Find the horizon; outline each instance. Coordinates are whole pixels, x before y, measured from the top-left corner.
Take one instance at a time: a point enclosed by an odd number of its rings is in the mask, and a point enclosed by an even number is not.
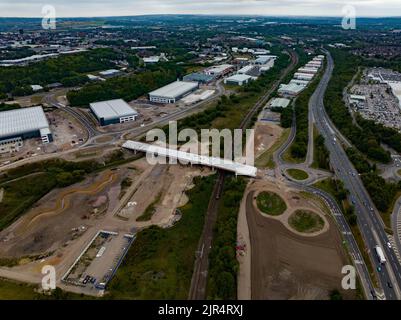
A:
[[[150,14],[114,15],[106,15],[70,16],[58,16],[57,19],[88,19],[92,18],[96,19],[107,18],[124,18],[139,17],[172,16],[192,16],[215,17],[235,17],[242,18],[240,17],[257,18],[322,18],[344,18],[340,15],[334,16],[336,15],[295,15],[297,14],[291,15],[292,14],[284,15],[271,15],[249,14],[227,14],[185,13],[148,13]],[[400,15],[386,16],[379,15],[377,16],[361,15],[356,17],[356,19],[401,19],[401,13]],[[42,19],[44,16],[1,16],[0,14],[0,19]]]
[[[395,0],[355,0],[351,1],[343,0],[215,0],[204,0],[200,2],[193,2],[189,0],[117,0],[113,1],[107,0],[70,0],[67,4],[61,0],[50,0],[44,3],[40,0],[28,0],[21,3],[0,3],[1,18],[39,18],[43,17],[42,9],[46,4],[55,7],[57,18],[92,18],[125,17],[160,15],[184,15],[239,16],[282,17],[331,17],[335,18],[344,16],[344,7],[351,5],[355,10],[356,16],[367,18],[392,18],[401,17],[401,1]]]

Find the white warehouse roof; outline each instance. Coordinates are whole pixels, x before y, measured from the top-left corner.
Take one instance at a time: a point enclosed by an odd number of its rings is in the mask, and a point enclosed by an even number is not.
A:
[[[253,77],[245,74],[237,74],[232,76],[231,76],[225,79],[226,81],[233,82],[239,82],[250,81],[248,80],[253,79]]]
[[[37,130],[48,129],[49,125],[44,112],[41,106],[24,108],[0,112],[0,138],[21,134],[28,133]]]
[[[116,99],[112,100],[92,103],[90,105],[91,110],[94,112],[98,119],[103,118],[106,120],[114,119],[137,114],[139,113],[129,105],[122,99]]]
[[[163,87],[149,93],[150,96],[159,96],[174,99],[191,91],[197,88],[198,86],[198,82],[174,81],[176,82],[174,82],[169,84]]]
[[[219,168],[225,170],[233,172],[238,175],[248,176],[255,177],[257,172],[257,168],[252,166],[248,165],[241,164],[233,161],[221,158],[204,156],[200,155],[167,148],[157,146],[134,141],[127,141],[121,146],[124,148],[143,152],[180,160],[190,163],[195,164],[199,164],[204,165],[215,168]]]
[[[273,108],[285,108],[289,105],[291,100],[284,98],[277,98],[273,99],[270,105]]]

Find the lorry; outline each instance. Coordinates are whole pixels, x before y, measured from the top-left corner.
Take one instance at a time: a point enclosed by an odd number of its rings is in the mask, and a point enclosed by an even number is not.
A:
[[[380,264],[385,264],[386,260],[385,256],[384,255],[382,248],[378,245],[376,245],[375,248],[376,253],[379,260]]]

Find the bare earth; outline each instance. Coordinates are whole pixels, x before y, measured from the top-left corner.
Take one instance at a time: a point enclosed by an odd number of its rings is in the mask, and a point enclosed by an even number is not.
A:
[[[301,197],[294,192],[284,187],[264,182],[258,182],[248,187],[243,203],[239,221],[243,225],[238,228],[244,238],[243,242],[248,244],[245,256],[239,256],[240,266],[238,293],[240,299],[260,299],[275,300],[302,299],[313,300],[328,299],[330,291],[334,289],[341,289],[342,270],[343,265],[348,264],[346,253],[342,247],[341,238],[330,217],[320,210],[318,205]],[[269,190],[277,193],[287,202],[288,211],[295,210],[300,207],[309,208],[324,217],[327,227],[315,236],[306,236],[297,234],[278,218],[273,218],[262,215],[255,206],[254,198],[260,190]],[[244,219],[243,219],[245,213],[249,230],[249,239],[245,238],[246,233]],[[342,292],[344,298],[353,298],[352,293]]]

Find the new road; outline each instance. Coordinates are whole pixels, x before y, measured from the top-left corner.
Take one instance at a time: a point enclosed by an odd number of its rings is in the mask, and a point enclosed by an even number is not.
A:
[[[388,246],[389,240],[385,231],[383,223],[357,172],[348,158],[336,134],[336,129],[332,124],[325,110],[324,103],[324,94],[333,71],[334,67],[334,62],[329,52],[326,52],[327,60],[327,67],[324,75],[315,93],[312,98],[313,117],[317,128],[325,139],[326,146],[330,153],[330,161],[336,175],[339,179],[343,181],[345,186],[350,192],[349,198],[354,206],[358,217],[358,225],[361,232],[374,268],[376,269],[377,278],[383,290],[386,299],[392,300],[401,299],[400,289],[401,285],[401,267],[393,250]],[[374,248],[378,245],[383,249],[387,262],[382,265],[380,264]]]

